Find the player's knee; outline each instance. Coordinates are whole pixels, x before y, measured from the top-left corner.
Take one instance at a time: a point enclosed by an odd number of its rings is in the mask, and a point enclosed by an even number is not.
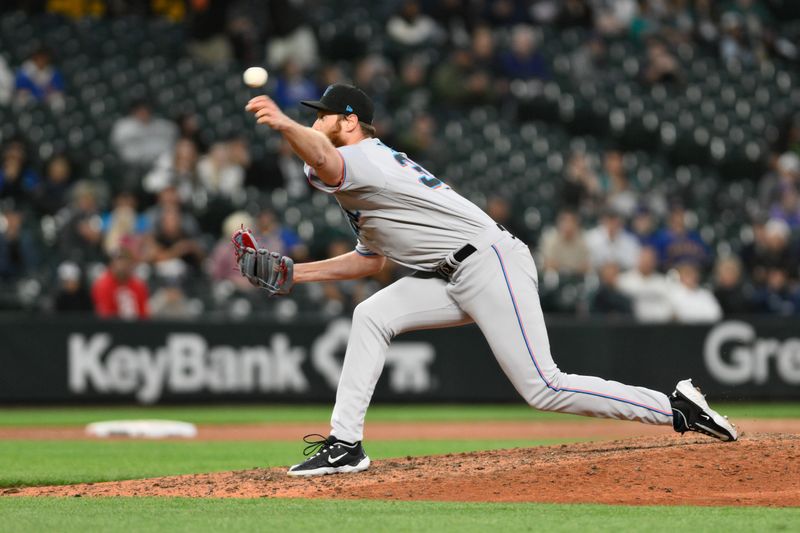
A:
[[[546,380],[539,377],[528,387],[525,395],[525,399],[530,406],[539,410],[548,411],[556,409],[556,404],[558,400],[558,392],[560,389],[559,385],[561,373],[557,371],[546,376]]]
[[[381,331],[383,333],[386,329],[386,321],[383,314],[383,306],[371,298],[369,298],[357,305],[353,313],[353,325]]]

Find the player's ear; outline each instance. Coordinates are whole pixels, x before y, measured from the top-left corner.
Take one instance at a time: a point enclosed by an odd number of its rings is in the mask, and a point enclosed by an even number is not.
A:
[[[357,115],[353,114],[350,114],[346,116],[346,117],[348,125],[348,132],[350,132],[355,131],[358,127],[359,129],[359,123]]]

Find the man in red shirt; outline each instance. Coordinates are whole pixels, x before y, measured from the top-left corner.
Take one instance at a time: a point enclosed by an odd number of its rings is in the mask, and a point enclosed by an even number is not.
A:
[[[148,303],[148,289],[145,283],[136,277],[133,272],[135,265],[133,253],[125,248],[120,248],[112,257],[108,268],[94,283],[92,289],[92,295],[95,311],[98,316],[104,318],[119,318],[131,320],[148,318],[149,314]]]

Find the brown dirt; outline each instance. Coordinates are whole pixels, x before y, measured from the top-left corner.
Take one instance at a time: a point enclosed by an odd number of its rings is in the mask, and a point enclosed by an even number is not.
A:
[[[413,422],[367,423],[365,441],[386,440],[480,439],[561,439],[594,440],[631,437],[664,435],[667,430],[663,427],[633,423],[625,421],[584,419],[576,417],[574,421],[516,421],[468,423],[460,422]],[[303,435],[311,433],[328,434],[329,428],[328,424],[284,423],[277,424],[221,425],[199,426],[196,440],[215,441],[298,441]],[[0,439],[64,440],[95,439],[86,434],[83,427],[0,427]],[[737,420],[737,425],[745,431],[771,433],[800,433],[800,419],[774,419],[770,420]]]
[[[701,437],[678,436],[642,437],[615,441],[394,459],[378,461],[365,473],[306,479],[288,478],[283,468],[264,469],[56,487],[36,487],[0,490],[0,494],[31,496],[144,496],[321,498],[509,502],[584,502],[615,504],[800,506],[800,434],[746,434],[736,443],[724,443]]]

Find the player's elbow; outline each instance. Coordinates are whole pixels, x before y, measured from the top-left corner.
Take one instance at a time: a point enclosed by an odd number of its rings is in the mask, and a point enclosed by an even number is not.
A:
[[[331,187],[338,187],[342,182],[343,178],[342,167],[334,164],[332,165],[326,162],[320,166],[315,168],[314,172],[322,182]]]

